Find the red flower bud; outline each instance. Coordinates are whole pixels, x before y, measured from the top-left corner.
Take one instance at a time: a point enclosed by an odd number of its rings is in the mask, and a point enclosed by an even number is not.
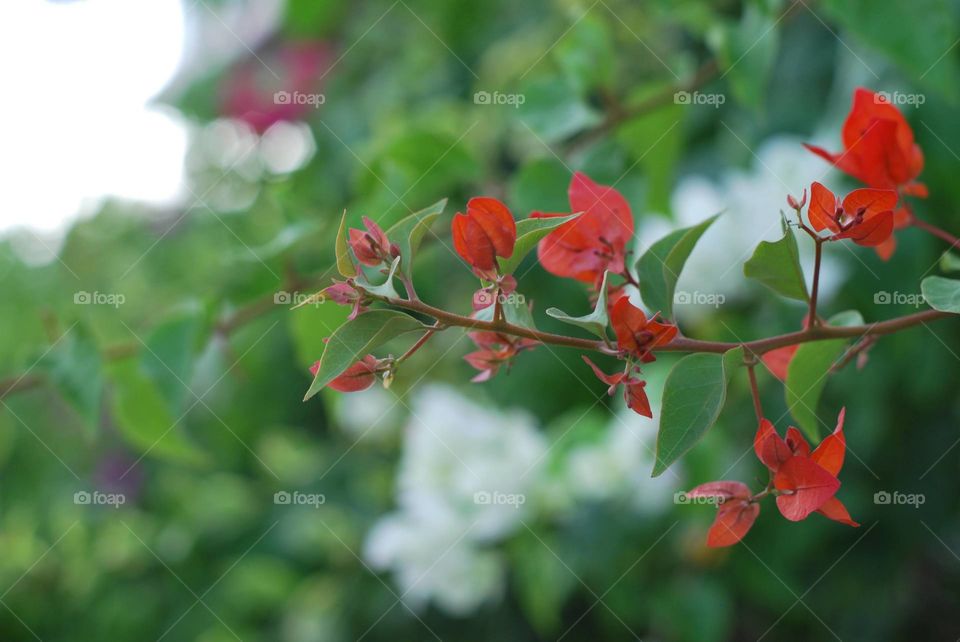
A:
[[[457,213],[452,220],[453,243],[457,252],[476,272],[494,276],[497,268],[497,257],[508,258],[512,255],[516,239],[516,226],[513,216],[505,205],[495,198],[477,197],[467,202],[467,214]]]
[[[628,297],[620,297],[612,307],[610,316],[611,324],[616,335],[619,349],[633,354],[646,361],[653,361],[653,356],[651,352],[655,347],[667,344],[676,336],[678,329],[675,325],[663,323],[648,319],[642,310],[632,305]]]
[[[389,261],[395,256],[394,248],[383,231],[378,224],[367,217],[362,217],[366,230],[349,229],[349,242],[352,250],[358,261],[369,266],[376,266]]]

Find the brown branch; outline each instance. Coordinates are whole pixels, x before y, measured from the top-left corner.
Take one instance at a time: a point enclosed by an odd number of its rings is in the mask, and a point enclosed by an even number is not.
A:
[[[848,326],[830,326],[818,325],[799,331],[741,343],[735,342],[708,341],[679,337],[669,344],[655,348],[656,352],[704,352],[721,354],[742,345],[749,352],[759,355],[777,348],[822,340],[841,338],[855,338],[889,334],[931,321],[955,315],[931,309],[889,320],[866,325]],[[545,332],[501,321],[485,321],[461,315],[438,308],[421,301],[387,298],[379,298],[390,305],[429,316],[446,326],[488,331],[536,340],[541,343],[593,351],[616,355],[617,351],[608,347],[601,341]]]

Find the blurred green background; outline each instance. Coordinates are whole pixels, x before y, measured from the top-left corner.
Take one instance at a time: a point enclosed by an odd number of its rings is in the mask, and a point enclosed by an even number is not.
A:
[[[732,341],[796,330],[804,310],[742,279],[741,265],[759,239],[776,238],[785,197],[820,179],[839,192],[855,186],[799,146],[809,139],[838,150],[839,129],[856,85],[923,98],[921,106],[902,106],[926,155],[930,199],[915,203],[919,216],[959,233],[958,2],[574,0],[451,2],[432,0],[237,2],[201,0],[180,7],[193,36],[174,77],[154,103],[166,106],[188,132],[181,200],[161,206],[112,197],[52,236],[30,232],[30,211],[4,212],[17,226],[0,237],[0,638],[7,640],[696,640],[953,640],[960,637],[960,516],[957,501],[960,324],[944,321],[880,340],[864,370],[849,366],[830,378],[818,412],[827,426],[845,405],[850,456],[842,476],[842,499],[862,527],[854,530],[818,518],[790,524],[768,503],[742,546],[716,551],[703,546],[711,508],[674,504],[674,492],[720,477],[755,482],[763,473],[749,450],[755,426],[746,381],[737,380],[717,427],[680,464],[658,479],[649,478],[656,424],[624,411],[620,398],[610,400],[574,351],[538,347],[488,384],[469,384],[468,341],[458,329],[446,332],[411,359],[390,389],[301,400],[324,340],[348,312],[331,304],[289,309],[333,275],[333,236],[343,208],[354,225],[365,214],[387,225],[446,196],[451,202],[417,260],[417,285],[425,301],[466,313],[475,283],[449,251],[449,218],[471,195],[497,195],[522,219],[533,210],[567,211],[566,186],[576,169],[625,193],[638,225],[637,252],[666,231],[726,210],[687,264],[682,290],[723,295],[721,305],[683,305],[677,316],[686,335]],[[859,309],[868,322],[907,313],[922,276],[938,273],[943,242],[906,229],[889,264],[862,248],[828,248],[823,312]],[[586,289],[546,274],[530,256],[517,274],[542,329],[564,331],[542,309],[588,310]],[[765,408],[782,431],[789,422],[781,384],[764,371],[760,380]],[[875,504],[879,491],[923,494],[921,506]],[[647,367],[655,409],[670,357]],[[489,504],[474,494],[500,492],[515,500]],[[904,294],[884,305],[880,292]]]

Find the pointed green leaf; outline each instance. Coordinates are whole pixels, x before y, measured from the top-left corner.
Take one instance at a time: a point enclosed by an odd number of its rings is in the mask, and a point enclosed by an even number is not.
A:
[[[651,245],[637,262],[636,269],[639,278],[641,297],[651,312],[659,311],[667,318],[673,318],[674,291],[683,267],[701,236],[721,214],[717,214],[694,226],[676,230]]]
[[[102,360],[98,347],[94,339],[82,326],[77,326],[43,357],[40,364],[59,391],[71,406],[76,410],[89,434],[93,434],[98,429],[101,407],[101,397],[103,385]]]
[[[833,339],[806,343],[799,346],[789,364],[785,384],[786,403],[789,411],[806,435],[813,440],[818,440],[820,435],[820,423],[816,414],[818,403],[829,376],[831,368],[845,354],[848,343],[848,339]],[[846,311],[829,318],[828,324],[836,326],[854,326],[863,324],[862,316],[857,311]]]
[[[183,408],[184,403],[191,404],[194,400],[192,395],[188,396],[193,363],[198,347],[198,342],[203,325],[201,310],[198,306],[192,306],[166,320],[152,330],[146,338],[140,356],[140,364],[146,376],[154,382],[173,413],[177,413]]]
[[[676,363],[667,377],[664,386],[653,476],[659,476],[674,462],[693,447],[716,421],[724,404],[726,393],[726,379],[723,355],[709,353],[699,353],[686,356]]]
[[[530,308],[526,302],[525,297],[517,293],[507,296],[501,305],[505,319],[508,323],[531,329],[536,330],[535,323]],[[479,320],[488,321],[492,321],[495,308],[493,304],[476,312],[474,316]]]
[[[402,219],[385,231],[389,240],[400,248],[400,254],[402,258],[402,266],[404,273],[410,273],[414,256],[424,236],[432,223],[444,210],[448,200],[445,198],[428,207],[413,213]]]
[[[607,309],[607,283],[609,272],[605,271],[597,302],[592,313],[578,317],[572,317],[557,308],[547,308],[546,314],[560,321],[581,327],[604,340],[608,339],[606,329],[609,323]]]
[[[338,327],[329,338],[320,361],[320,366],[312,383],[305,396],[304,401],[312,397],[351,365],[387,341],[405,333],[424,329],[424,325],[408,314],[392,310],[373,310],[364,313]]]
[[[960,313],[960,280],[949,279],[937,276],[931,276],[924,279],[921,283],[921,291],[927,303],[934,309],[945,312]]]
[[[206,456],[184,436],[183,416],[172,413],[156,385],[144,375],[136,361],[126,361],[111,368],[113,389],[112,402],[113,414],[120,432],[127,441],[142,454],[180,462],[199,463],[205,460]]]
[[[355,279],[355,285],[373,295],[382,297],[393,298],[401,298],[392,284],[396,272],[401,261],[400,255],[394,259],[385,281],[379,285],[375,285],[370,283],[365,274],[361,272]]]
[[[527,218],[517,222],[517,238],[513,253],[510,258],[498,260],[501,274],[512,274],[530,251],[536,246],[538,242],[559,226],[575,218],[579,213],[564,217],[540,218]]]
[[[802,301],[808,301],[807,289],[799,259],[799,252],[795,236],[786,219],[782,217],[783,238],[775,242],[761,241],[749,260],[745,262],[743,270],[746,277],[755,279],[783,296]]]
[[[337,268],[341,275],[345,277],[353,277],[357,275],[357,271],[351,258],[349,244],[347,239],[346,216],[346,210],[344,210],[341,219],[335,244],[335,252]]]

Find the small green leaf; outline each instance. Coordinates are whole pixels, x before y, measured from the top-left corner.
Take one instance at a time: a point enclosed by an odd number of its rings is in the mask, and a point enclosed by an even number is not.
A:
[[[607,337],[606,329],[609,323],[607,309],[607,283],[609,272],[605,271],[598,298],[593,312],[587,315],[573,318],[557,308],[547,308],[546,314],[560,321],[580,327],[588,331],[606,341]]]
[[[728,383],[739,368],[744,367],[744,358],[745,354],[742,346],[737,347],[729,350],[723,354],[723,364],[726,380]]]
[[[373,310],[362,314],[338,327],[330,337],[323,352],[318,371],[304,398],[304,402],[316,394],[351,365],[387,341],[405,333],[423,329],[424,325],[406,313],[392,310]]]
[[[385,281],[379,285],[375,285],[370,283],[365,274],[361,272],[354,280],[355,285],[373,295],[383,297],[400,299],[400,297],[393,285],[393,280],[396,272],[401,261],[401,257],[399,256],[394,259]]]
[[[659,311],[667,318],[673,318],[672,309],[676,285],[683,267],[701,236],[721,214],[717,214],[694,226],[673,231],[650,246],[637,262],[636,267],[639,278],[641,297],[651,311]]]
[[[357,275],[357,271],[351,259],[349,244],[347,239],[346,216],[346,210],[344,210],[338,230],[335,246],[336,263],[338,270],[343,277],[353,277]]]
[[[517,238],[512,255],[508,258],[499,260],[499,266],[502,274],[512,274],[530,251],[534,249],[538,242],[559,226],[577,217],[579,212],[566,217],[532,218],[523,219],[517,222]]]
[[[145,339],[145,346],[140,355],[141,366],[147,377],[156,383],[157,387],[167,402],[171,412],[178,412],[183,407],[185,396],[189,391],[188,385],[191,378],[193,362],[198,346],[197,344],[203,324],[199,307],[194,306],[166,320],[155,328]],[[192,398],[187,400],[188,405],[193,402]]]
[[[819,421],[816,414],[818,404],[832,367],[845,353],[848,343],[848,339],[832,339],[801,344],[789,363],[785,385],[785,393],[788,410],[808,437],[813,440],[819,440]],[[840,326],[849,326],[862,325],[863,321],[862,316],[857,311],[845,311],[830,318],[827,325]]]
[[[661,415],[656,447],[656,460],[652,475],[659,476],[674,462],[693,447],[716,421],[724,404],[726,393],[725,358],[719,354],[699,353],[686,356],[676,363],[665,381],[662,399]]]
[[[530,308],[526,302],[525,297],[516,293],[507,296],[501,305],[504,317],[507,323],[531,329],[536,331],[536,326]],[[495,305],[491,305],[478,311],[474,315],[476,319],[486,321],[492,321],[495,309]]]
[[[940,258],[940,269],[946,272],[955,272],[960,271],[960,256],[947,250]]]
[[[389,228],[386,232],[387,237],[400,248],[401,262],[404,273],[410,274],[413,258],[424,236],[432,223],[444,210],[448,200],[445,198],[428,207],[408,215]]]
[[[960,313],[960,280],[949,279],[937,276],[931,276],[924,279],[921,283],[921,291],[927,303],[934,309],[945,312]]]
[[[766,93],[766,86],[775,59],[779,41],[779,35],[776,28],[779,21],[754,3],[748,3],[744,5],[743,15],[738,23],[725,25],[715,30],[711,36],[723,74],[728,80],[735,96],[743,104],[759,111]]]
[[[172,414],[159,389],[144,375],[135,361],[128,361],[111,367],[113,390],[112,402],[113,414],[120,432],[128,442],[144,455],[166,458],[177,462],[200,463],[207,458],[193,443],[187,440],[183,433],[184,416]]]
[[[782,218],[784,237],[775,242],[761,241],[749,260],[745,262],[743,270],[746,277],[755,279],[781,295],[801,301],[808,301],[807,289],[799,259],[799,252],[795,236],[786,219]]]
[[[95,340],[83,327],[78,326],[59,342],[41,361],[41,367],[47,372],[50,379],[70,405],[76,410],[89,434],[93,434],[98,429],[101,406],[101,397],[103,385],[102,370],[102,360]]]

